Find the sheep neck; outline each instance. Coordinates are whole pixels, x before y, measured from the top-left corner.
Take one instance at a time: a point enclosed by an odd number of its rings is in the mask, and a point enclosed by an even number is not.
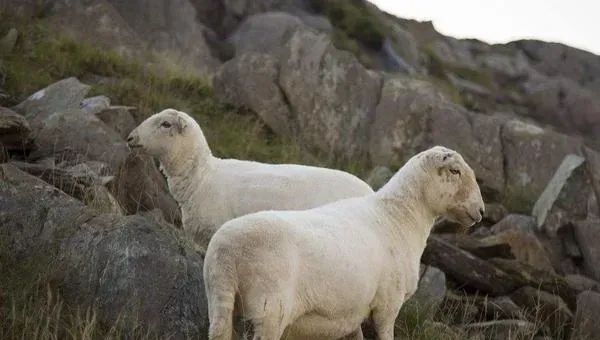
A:
[[[160,159],[162,170],[166,178],[169,189],[173,197],[180,205],[189,200],[193,194],[194,188],[198,187],[211,169],[214,158],[211,153],[196,147],[196,150],[182,150],[170,153],[167,157]],[[207,155],[202,157],[199,155]]]
[[[437,216],[434,212],[430,210],[426,204],[422,193],[418,186],[413,186],[409,184],[393,185],[398,190],[390,190],[390,188],[383,188],[376,194],[382,202],[381,206],[387,216],[389,216],[392,228],[386,231],[386,235],[394,245],[402,245],[397,249],[402,248],[404,252],[407,247],[420,259]],[[418,183],[418,179],[412,182],[410,174],[406,174],[402,180],[407,180],[412,183]]]

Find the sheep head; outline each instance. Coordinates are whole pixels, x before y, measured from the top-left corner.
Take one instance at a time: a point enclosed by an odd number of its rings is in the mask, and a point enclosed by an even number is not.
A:
[[[424,187],[424,197],[427,202],[434,210],[438,214],[468,227],[482,220],[485,208],[482,196],[473,170],[458,152],[441,146],[435,146],[421,153],[420,157],[425,163],[424,167],[428,175]]]
[[[184,146],[196,145],[199,128],[193,119],[184,112],[179,111],[172,109],[166,109],[149,117],[144,121],[130,133],[127,139],[128,146],[132,149],[138,149],[156,158],[161,159],[177,153],[176,150],[183,150],[188,149]]]

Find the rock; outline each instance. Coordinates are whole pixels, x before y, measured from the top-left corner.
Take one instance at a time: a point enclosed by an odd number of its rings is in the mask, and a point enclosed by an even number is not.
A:
[[[90,188],[107,184],[111,177],[107,178],[98,173],[94,173],[89,171],[78,171],[77,167],[69,168],[48,167],[43,165],[21,162],[11,162],[9,164],[31,175],[38,177],[49,184],[54,186],[66,193],[84,202],[96,199],[92,196],[89,196],[95,192],[86,191]]]
[[[299,18],[288,13],[278,12],[269,12],[248,16],[226,40],[234,46],[236,55],[240,55],[244,53],[250,52],[270,54],[277,52],[290,36],[292,32],[303,24]]]
[[[547,292],[541,291],[531,287],[522,287],[510,295],[511,299],[528,313],[532,320],[539,320],[548,325],[554,334],[564,334],[564,331],[572,324],[573,315],[565,303],[560,297]]]
[[[300,18],[305,25],[325,34],[331,34],[333,31],[333,27],[329,20],[326,16],[318,15],[300,15]]]
[[[544,246],[533,232],[529,231],[514,229],[509,229],[493,235],[483,238],[479,242],[484,245],[493,245],[506,244],[510,246],[510,251],[516,260],[526,263],[536,268],[545,270],[554,274],[554,268],[549,255]]]
[[[371,171],[367,177],[366,181],[374,190],[378,190],[380,188],[389,181],[394,174],[388,167],[382,166],[375,166]]]
[[[429,111],[437,108],[436,103],[443,101],[443,95],[429,82],[398,76],[385,81],[381,93],[381,98],[378,103],[374,122],[371,128],[370,157],[375,164],[401,167],[409,157],[417,153],[427,141],[426,129]]]
[[[353,55],[346,51],[336,50],[329,37],[309,29],[297,29],[283,48],[280,59],[281,65],[278,81],[298,124],[301,139],[310,146],[338,157],[345,158],[359,157],[367,152],[369,126],[373,120],[381,89],[381,76],[364,68]]]
[[[14,28],[11,28],[1,40],[0,38],[0,54],[6,54],[11,53],[16,45],[19,35],[18,31]]]
[[[535,219],[530,216],[519,214],[508,214],[507,216],[491,227],[491,231],[496,234],[498,234],[507,230],[512,230],[531,231],[535,231]]]
[[[492,295],[505,295],[509,292],[514,290],[520,284],[513,277],[484,260],[480,259],[469,253],[443,240],[435,235],[431,235],[428,239],[426,248],[422,257],[422,262],[440,269],[449,277],[456,281]]]
[[[123,334],[130,334],[137,327],[152,329],[159,338],[184,339],[188,336],[206,339],[208,327],[207,304],[203,288],[202,273],[203,259],[174,228],[161,225],[151,219],[140,216],[122,217],[110,214],[99,215],[56,188],[7,164],[0,166],[0,235],[8,247],[3,255],[3,262],[26,272],[35,280],[39,280],[43,287],[52,281],[67,305],[83,310],[93,307],[100,327],[108,328],[114,324],[121,312],[132,318],[122,320]],[[36,266],[23,267],[23,263],[35,263]]]
[[[544,190],[534,205],[532,212],[532,215],[536,218],[537,228],[540,229],[544,226],[548,214],[553,207],[556,200],[563,190],[566,184],[574,170],[581,166],[584,162],[585,158],[573,154],[569,154],[565,158]],[[550,225],[546,225],[545,232],[552,237],[556,236],[558,229],[561,225],[556,226],[552,229],[549,229]],[[579,219],[587,217],[587,207],[585,207],[585,214],[580,212],[580,216],[575,215]],[[569,209],[568,212],[571,213],[576,212],[576,209]]]
[[[600,293],[600,282],[597,281],[582,275],[572,274],[570,275],[566,275],[565,278],[570,287],[577,291],[584,292],[582,291],[592,290],[596,292]]]
[[[18,152],[24,154],[30,150],[31,146],[31,142],[30,137],[31,129],[26,119],[22,116],[7,108],[0,107],[0,161],[2,161],[5,152],[7,153]]]
[[[505,296],[499,296],[501,297],[489,298],[487,297],[479,299],[478,304],[481,304],[480,309],[486,314],[487,318],[492,320],[507,319],[522,319],[524,318],[523,314],[521,310],[509,297]]]
[[[521,51],[517,51],[514,56],[498,53],[487,53],[477,56],[476,61],[483,67],[491,71],[497,79],[504,83],[511,81],[517,81],[528,78],[533,71],[525,55]]]
[[[574,308],[576,301],[576,297],[579,292],[568,284],[568,282],[563,277],[546,270],[536,268],[526,263],[516,260],[495,258],[489,260],[490,263],[504,272],[511,277],[513,281],[517,282],[517,286],[529,286],[562,298],[570,308]]]
[[[84,188],[83,195],[83,202],[91,209],[96,211],[100,213],[105,213],[123,216],[124,212],[120,204],[105,186],[95,185],[90,187]]]
[[[469,80],[463,79],[450,73],[447,76],[448,81],[450,82],[452,86],[458,89],[458,90],[474,94],[480,96],[484,97],[488,97],[492,96],[491,90],[484,86]]]
[[[547,78],[528,82],[527,97],[529,104],[532,108],[529,113],[537,120],[544,123],[550,124],[564,131],[571,132],[577,132],[585,134],[596,134],[600,128],[600,102],[595,93],[587,89],[583,88],[571,80],[559,77],[555,78]]]
[[[461,327],[463,331],[469,334],[484,334],[484,339],[497,340],[515,340],[532,337],[537,332],[537,328],[535,324],[524,320],[495,320],[493,321],[480,322],[466,325]]]
[[[174,63],[190,72],[197,74],[210,74],[217,70],[220,63],[212,54],[210,46],[206,40],[205,33],[208,29],[197,18],[196,7],[188,0],[169,0],[153,1],[150,5],[144,0],[133,0],[124,2],[119,0],[108,0],[128,25],[138,36],[142,38],[151,51],[156,52],[168,62]]]
[[[570,339],[574,340],[595,339],[600,333],[600,323],[597,322],[597,318],[600,312],[600,293],[589,291],[584,291],[577,298],[577,306],[574,323],[574,328],[572,333]]]
[[[39,122],[38,128],[34,128],[35,146],[30,158],[34,160],[50,156],[63,149],[70,148],[83,155],[88,159],[108,163],[114,171],[121,165],[129,153],[127,145],[119,135],[95,116],[78,109],[68,109],[55,112]]]
[[[576,138],[543,129],[536,125],[517,120],[511,120],[504,125],[501,134],[505,164],[506,187],[502,203],[512,212],[529,213],[531,208],[553,176],[555,171],[562,162],[565,156],[569,154],[582,155],[582,141]],[[587,201],[587,190],[581,193]],[[569,198],[573,200],[579,196]],[[574,204],[575,200],[570,202]]]
[[[540,72],[549,76],[561,76],[566,77],[596,92],[600,89],[600,62],[597,56],[592,53],[558,43],[551,43],[535,40],[521,40],[510,43],[524,52],[527,56],[532,66]]]
[[[474,255],[482,259],[496,258],[515,258],[511,250],[511,245],[504,240],[489,238],[491,237],[478,238],[472,235],[455,233],[438,234],[436,236],[461,249],[465,250]]]
[[[485,203],[485,211],[483,219],[489,223],[494,224],[498,223],[506,217],[509,213],[507,209],[502,205],[498,203]]]
[[[76,78],[71,77],[59,81],[50,85],[49,86],[34,93],[14,108],[17,112],[22,114],[28,119],[34,130],[40,129],[41,122],[48,118],[56,112],[65,111],[71,109],[79,109],[81,103],[90,89],[90,86],[82,83]]]
[[[134,119],[135,113],[131,112],[137,112],[137,108],[126,106],[110,106],[99,110],[94,114],[109,127],[113,129],[124,141],[129,134],[137,125]]]
[[[99,96],[96,96],[84,99],[80,104],[80,108],[85,111],[94,114],[99,111],[108,108],[110,105],[110,99],[103,95]]]
[[[149,211],[155,209],[160,209],[168,222],[181,227],[181,214],[178,204],[170,194],[165,179],[156,166],[152,158],[146,155],[136,152],[130,153],[117,171],[115,179],[111,186],[111,191],[123,207],[127,214],[136,214],[142,211]]]
[[[404,29],[399,25],[392,20],[387,20],[388,26],[390,30],[390,36],[399,55],[410,65],[414,68],[418,67],[420,63],[420,54],[417,43],[413,35],[408,31]]]
[[[213,86],[216,96],[222,101],[238,107],[245,107],[250,109],[258,115],[264,123],[280,135],[292,135],[295,130],[295,123],[289,108],[286,104],[286,99],[283,92],[277,84],[278,70],[277,60],[272,56],[266,54],[246,53],[225,63],[213,78]]]
[[[600,221],[580,221],[574,224],[575,235],[583,256],[584,264],[587,274],[591,277],[600,282]]]

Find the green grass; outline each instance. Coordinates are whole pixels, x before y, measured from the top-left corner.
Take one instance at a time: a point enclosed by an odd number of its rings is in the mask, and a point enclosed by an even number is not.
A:
[[[385,28],[375,14],[370,11],[364,0],[311,0],[310,5],[315,12],[327,16],[334,27],[338,29],[348,37],[357,41],[374,50],[380,50],[386,37],[385,32]]]

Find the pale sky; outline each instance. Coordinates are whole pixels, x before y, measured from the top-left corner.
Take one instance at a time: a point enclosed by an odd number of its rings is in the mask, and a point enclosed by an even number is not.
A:
[[[433,21],[434,27],[442,34],[459,38],[474,38],[490,43],[503,43],[524,38],[528,38],[562,43],[592,52],[600,56],[600,0],[509,0],[497,1],[475,0],[368,0],[383,10],[402,18]]]

